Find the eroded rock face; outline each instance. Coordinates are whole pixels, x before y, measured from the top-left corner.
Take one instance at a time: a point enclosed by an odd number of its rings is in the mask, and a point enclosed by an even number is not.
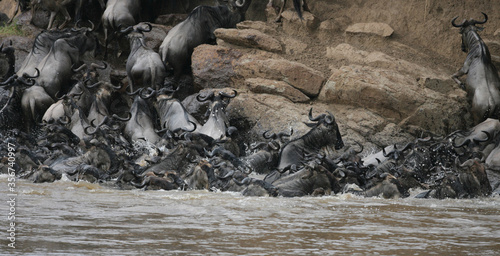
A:
[[[225,42],[240,46],[259,49],[271,52],[280,52],[283,50],[280,42],[276,39],[255,29],[217,29],[213,32],[217,38],[225,41]]]
[[[387,24],[385,23],[379,23],[373,22],[371,23],[357,23],[350,26],[346,29],[346,33],[353,34],[361,34],[374,35],[382,37],[389,37],[394,33],[394,29]]]
[[[310,97],[314,97],[318,95],[325,79],[324,74],[305,65],[300,63],[286,60],[261,51],[256,51],[250,52],[218,46],[206,45],[202,45],[194,49],[192,60],[192,68],[195,83],[203,88],[215,88],[228,87],[241,88],[244,81],[248,78],[261,78],[285,82]]]
[[[451,127],[464,127],[467,103],[462,92],[458,91],[456,96],[452,95],[449,96],[421,86],[415,80],[396,71],[392,70],[355,65],[348,65],[335,70],[320,94],[319,99],[326,102],[334,102],[338,104],[346,104],[368,108],[381,115],[402,124],[419,126],[424,129],[440,133],[450,132]]]

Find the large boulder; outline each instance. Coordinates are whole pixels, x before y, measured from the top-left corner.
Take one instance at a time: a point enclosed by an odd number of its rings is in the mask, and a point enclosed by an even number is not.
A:
[[[323,88],[318,100],[326,102],[333,102],[339,104],[347,104],[367,108],[389,119],[401,124],[418,126],[425,130],[441,134],[448,133],[456,129],[462,129],[466,127],[467,105],[464,92],[457,89],[448,95],[443,94],[419,85],[418,81],[409,76],[393,70],[363,66],[353,64],[334,70],[332,75]]]
[[[283,48],[278,40],[264,33],[254,29],[229,29],[219,28],[214,31],[215,36],[219,39],[232,44],[244,47],[255,48],[271,52],[282,52]]]
[[[383,37],[389,37],[394,33],[394,29],[387,24],[385,23],[379,23],[373,22],[371,23],[357,23],[350,26],[346,29],[346,33],[349,34],[362,34],[373,35]]]
[[[390,144],[407,142],[413,139],[411,135],[402,131],[400,127],[368,109],[348,105],[334,104],[326,104],[319,102],[312,102],[308,104],[295,103],[286,98],[270,94],[256,94],[245,89],[238,89],[238,96],[232,99],[227,108],[227,112],[230,119],[230,124],[237,127],[243,140],[248,143],[258,141],[263,141],[262,133],[269,129],[272,132],[288,131],[291,127],[294,132],[292,138],[300,137],[310,130],[303,122],[310,122],[308,118],[308,112],[312,107],[314,116],[327,112],[331,112],[335,117],[347,149],[351,146],[357,147],[357,143],[361,143],[367,150],[378,147],[386,146]]]
[[[202,45],[195,48],[192,58],[192,67],[194,80],[195,84],[203,88],[219,88],[226,87],[243,88],[245,79],[252,78],[262,78],[270,80],[282,81],[290,85],[310,97],[316,97],[318,94],[325,80],[324,74],[305,65],[300,63],[283,59],[276,55],[261,51],[255,50],[249,51],[218,46],[208,45]]]

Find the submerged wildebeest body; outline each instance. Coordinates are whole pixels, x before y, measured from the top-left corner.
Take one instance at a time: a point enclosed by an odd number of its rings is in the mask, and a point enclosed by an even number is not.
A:
[[[188,18],[171,29],[168,33],[160,47],[160,53],[162,60],[174,70],[174,76],[177,80],[180,76],[189,65],[191,55],[195,47],[202,44],[215,43],[215,39],[214,30],[218,28],[234,28],[238,22],[244,20],[244,15],[250,4],[251,0],[245,0],[241,3],[237,1],[230,1],[229,6],[224,5],[214,6],[198,6],[189,14]]]
[[[460,24],[455,24],[456,16],[452,21],[452,25],[459,28],[462,35],[462,50],[468,53],[463,66],[459,71],[452,76],[455,81],[467,91],[468,96],[471,101],[471,113],[476,124],[479,123],[489,117],[496,118],[500,118],[500,78],[497,70],[492,62],[490,53],[486,45],[477,32],[483,30],[476,25],[485,23],[488,19],[487,15],[483,13],[484,17],[484,21],[477,21],[473,19],[469,20],[465,20]],[[466,83],[465,87],[458,77],[467,74]]]

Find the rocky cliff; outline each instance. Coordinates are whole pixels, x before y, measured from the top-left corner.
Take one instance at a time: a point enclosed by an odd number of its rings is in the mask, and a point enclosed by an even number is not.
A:
[[[460,37],[457,29],[451,26],[450,21],[456,15],[460,19],[474,17],[480,19],[483,11],[490,16],[481,35],[489,47],[494,60],[500,60],[500,17],[488,11],[500,9],[500,3],[493,1],[446,1],[414,0],[410,1],[366,0],[308,1],[309,11],[304,12],[304,19],[300,20],[291,8],[291,3],[287,3],[281,22],[276,22],[276,8],[268,6],[268,1],[253,0],[245,22],[239,24],[236,29],[220,29],[216,31],[217,45],[202,45],[195,49],[192,59],[193,79],[196,88],[204,90],[214,88],[236,88],[240,95],[231,101],[228,110],[231,120],[247,138],[249,142],[259,140],[263,131],[270,129],[275,132],[293,128],[297,137],[306,130],[307,113],[311,107],[315,114],[327,112],[334,113],[347,146],[356,141],[366,145],[381,146],[407,141],[429,133],[443,135],[458,129],[465,129],[472,125],[465,93],[449,78],[463,63],[465,55],[460,49]],[[18,49],[18,64],[29,50],[30,42],[27,38],[2,36],[1,41],[11,38]],[[170,27],[158,24],[148,38],[148,43],[156,49]],[[11,16],[13,1],[5,0],[0,3],[0,10]],[[116,70],[123,69],[123,58],[112,63]],[[32,34],[38,31],[31,28]]]

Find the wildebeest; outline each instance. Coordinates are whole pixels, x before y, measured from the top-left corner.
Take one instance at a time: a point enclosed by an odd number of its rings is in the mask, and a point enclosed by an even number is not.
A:
[[[24,92],[21,100],[21,104],[27,131],[30,132],[37,122],[41,121],[43,116],[45,112],[55,101],[46,92],[44,88],[38,85],[34,85],[34,86],[27,88]]]
[[[69,37],[76,36],[78,33],[69,29],[63,29],[65,30],[60,30],[42,31],[35,37],[33,45],[31,50],[28,55],[24,60],[21,65],[21,66],[17,72],[17,76],[21,76],[25,73],[30,74],[35,74],[35,69],[42,60],[48,54],[56,40]]]
[[[146,100],[137,95],[135,98],[130,110],[131,116],[130,120],[126,124],[124,130],[125,135],[133,142],[140,140],[144,140],[153,143],[157,142],[162,138],[155,132],[153,119],[153,115],[149,106]]]
[[[317,117],[313,118],[312,113],[312,107],[309,112],[309,120],[317,123],[306,124],[312,127],[310,131],[301,137],[294,139],[285,144],[280,153],[280,158],[278,168],[280,171],[293,165],[299,166],[305,158],[305,155],[311,155],[319,153],[320,149],[326,146],[334,146],[335,149],[341,149],[344,145],[339,129],[334,117],[331,113],[321,115]]]
[[[165,65],[161,59],[160,55],[145,45],[143,32],[149,32],[152,28],[151,24],[147,23],[148,29],[143,29],[141,24],[127,28],[121,31],[123,33],[128,33],[128,37],[130,42],[130,52],[126,64],[126,70],[130,83],[130,91],[134,91],[138,87],[153,87],[156,91],[163,87],[164,80],[167,75]]]
[[[108,45],[112,37],[109,33],[113,30],[113,34],[121,28],[125,28],[131,26],[136,25],[141,8],[140,0],[108,0],[106,4],[106,8],[102,16],[102,22],[104,29],[105,51],[106,56]]]
[[[225,109],[228,103],[225,99],[229,99],[233,98],[237,96],[237,92],[238,91],[234,90],[232,95],[228,94],[224,92],[218,92],[216,95],[214,92],[210,92],[207,96],[201,98],[199,94],[197,98],[200,102],[211,100],[212,102],[209,108],[209,117],[205,124],[197,131],[200,133],[208,136],[216,140],[223,139],[226,135],[227,131],[229,127],[229,121]]]
[[[305,0],[293,0],[293,2],[294,8],[297,13],[298,17],[302,20],[303,18],[302,14],[302,10],[307,11],[309,11],[308,7]],[[280,21],[282,17],[282,13],[284,9],[286,4],[286,0],[281,0],[282,4],[280,8],[279,7],[279,12],[275,21],[278,22]],[[268,6],[274,7],[273,6],[273,0],[270,0],[268,4]]]
[[[179,100],[175,98],[171,95],[163,94],[163,93],[157,96],[157,101],[155,106],[161,122],[162,128],[172,132],[181,129],[179,130],[186,130],[184,131],[196,129],[200,127],[200,125],[196,119],[188,113],[188,112]]]
[[[62,29],[71,19],[71,17],[66,7],[70,4],[76,0],[33,0],[32,3],[33,9],[38,8],[42,8],[47,10],[50,11],[50,15],[49,22],[47,29],[47,31],[51,29],[55,18],[57,13],[61,12],[65,17],[65,21],[57,28]]]
[[[189,66],[191,54],[196,46],[203,44],[215,42],[214,30],[218,28],[233,28],[238,23],[244,19],[244,15],[250,4],[251,0],[242,0],[242,3],[238,0],[230,0],[228,6],[224,5],[214,6],[198,6],[189,14],[188,18],[171,29],[168,33],[160,47],[160,52],[163,62],[172,67],[174,71],[174,78],[178,79],[185,69]]]
[[[56,93],[61,91],[64,92],[69,89],[69,82],[73,73],[72,66],[80,61],[80,56],[87,51],[94,49],[95,45],[94,37],[88,37],[85,33],[74,37],[59,39],[55,41],[51,49],[44,59],[39,63],[38,68],[40,71],[40,76],[36,78],[38,85],[42,86],[51,97],[55,98]]]
[[[459,28],[462,36],[462,50],[468,53],[465,61],[463,67],[456,72],[452,77],[461,87],[467,91],[468,97],[471,101],[471,112],[474,122],[477,124],[489,117],[500,118],[500,78],[497,70],[493,64],[491,58],[488,48],[477,32],[483,29],[475,25],[484,24],[488,20],[488,16],[483,12],[484,17],[484,21],[477,21],[473,19],[465,20],[460,24],[454,24],[458,16],[452,19],[452,25]],[[467,87],[457,78],[461,76],[467,74],[466,83]]]

